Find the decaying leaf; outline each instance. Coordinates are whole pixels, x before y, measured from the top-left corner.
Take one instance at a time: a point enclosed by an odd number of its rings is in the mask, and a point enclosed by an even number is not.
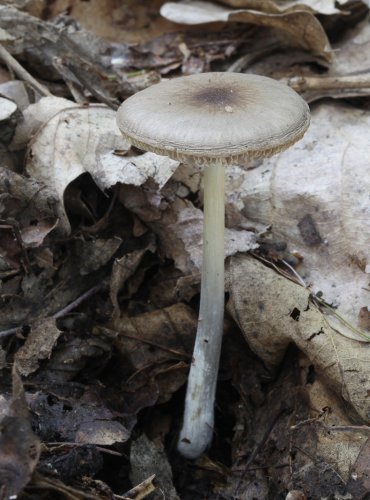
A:
[[[121,201],[128,209],[132,211],[154,231],[159,237],[162,249],[165,256],[174,260],[177,268],[186,274],[197,273],[201,266],[202,253],[203,215],[202,211],[194,206],[189,200],[178,197],[174,193],[170,193],[170,197],[166,198],[156,191],[144,191],[128,186],[122,186],[119,195]],[[244,252],[257,248],[256,235],[250,231],[225,228],[225,255],[229,256],[239,252]],[[172,186],[168,186],[168,192],[172,190]]]
[[[32,411],[38,415],[38,421],[40,429],[40,433],[45,440],[57,441],[58,435],[68,442],[84,444],[92,444],[104,446],[109,446],[115,443],[123,443],[129,439],[131,430],[135,422],[135,417],[127,418],[124,424],[116,419],[118,414],[108,409],[95,395],[92,390],[89,395],[87,390],[85,395],[79,401],[70,397],[67,401],[64,397],[60,399],[54,398],[52,402],[48,401],[47,396],[41,393],[32,397],[30,404]]]
[[[311,418],[306,423],[302,422],[297,422],[297,431],[305,427],[310,426],[314,427],[317,438],[316,445],[316,450],[317,456],[322,457],[325,462],[331,464],[343,479],[345,482],[349,479],[352,471],[361,450],[367,441],[370,434],[370,427],[367,431],[365,426],[357,426],[353,424],[346,414],[346,409],[341,398],[328,388],[325,384],[325,379],[319,376],[315,376],[314,381],[307,384],[307,388],[310,402]]]
[[[114,322],[114,329],[118,332],[115,336],[115,344],[117,348],[135,370],[139,371],[149,367],[172,361],[188,360],[193,342],[197,322],[195,313],[189,306],[180,303],[173,306],[133,317],[120,318]]]
[[[370,401],[367,395],[370,385],[370,372],[368,358],[368,345],[340,335],[329,325],[327,320],[312,302],[308,290],[288,280],[258,261],[247,256],[236,256],[231,259],[230,268],[230,300],[228,308],[244,333],[249,344],[267,366],[276,367],[290,343],[296,344],[301,351],[305,353],[317,370],[337,392],[341,396],[346,400],[363,419],[370,421]]]
[[[107,239],[99,238],[90,241],[76,240],[76,253],[80,258],[80,263],[78,271],[81,276],[86,275],[94,271],[96,271],[109,262],[110,260],[122,244],[121,238],[117,237]]]
[[[52,350],[61,333],[61,332],[56,326],[56,320],[53,318],[48,318],[40,321],[36,324],[34,324],[29,335],[28,335],[25,343],[17,352],[15,358],[15,363],[18,370],[22,375],[27,376],[37,370],[39,366],[39,361],[50,358]]]
[[[331,58],[330,45],[324,30],[319,22],[312,13],[306,10],[298,10],[286,11],[282,13],[261,12],[257,10],[237,9],[233,10],[219,5],[204,1],[194,0],[188,0],[183,2],[175,3],[169,2],[164,4],[161,9],[162,16],[171,21],[182,24],[194,25],[213,22],[231,22],[250,23],[275,28],[282,31],[291,44],[319,54],[329,61]]]
[[[185,383],[187,374],[188,365],[184,362],[189,360],[194,340],[197,321],[195,312],[187,305],[179,303],[172,306],[162,309],[132,317],[124,317],[114,320],[111,335],[120,354],[126,362],[131,374],[125,384],[124,391],[132,394],[134,408],[141,404],[147,406],[153,404],[157,401],[162,402],[168,401],[174,392]],[[135,400],[141,392],[142,394],[136,403]],[[145,403],[139,403],[141,398]]]
[[[0,166],[0,190],[1,194],[0,203],[0,213],[3,219],[4,216],[16,219],[19,224],[20,228],[30,226],[31,221],[46,220],[50,220],[53,214],[52,190],[49,187],[37,182],[36,180],[25,177],[16,173],[9,169]]]

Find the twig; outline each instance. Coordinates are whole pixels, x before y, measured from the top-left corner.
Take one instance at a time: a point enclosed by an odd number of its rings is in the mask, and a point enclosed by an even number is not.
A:
[[[0,44],[0,59],[2,59],[4,63],[10,67],[18,77],[27,82],[39,93],[43,96],[53,96],[48,89],[37,81],[28,71],[24,69],[14,57]]]
[[[65,307],[50,317],[57,319],[64,316],[77,307],[88,298],[90,297],[102,289],[105,283],[101,283],[96,285],[84,293]],[[0,339],[16,333],[22,328],[22,324],[18,326],[7,330],[0,331]]]
[[[83,443],[65,442],[48,442],[43,444],[47,445],[45,446],[56,448],[56,447],[60,448],[67,447],[83,447],[87,444]],[[116,456],[122,457],[123,455],[122,453],[102,447],[98,446],[95,446],[96,450],[100,451],[100,452]]]
[[[287,82],[290,87],[299,92],[318,90],[343,89],[370,89],[370,73],[365,74],[330,77],[309,77],[311,76],[303,77],[304,76],[288,78]]]
[[[51,316],[56,319],[61,317],[64,316],[77,307],[88,298],[103,288],[103,283],[98,283],[100,284],[96,285],[84,293],[79,297],[73,301],[64,308],[59,311],[53,315]]]
[[[290,427],[291,430],[296,430],[306,425],[310,425],[312,424],[317,425],[323,428],[328,431],[339,432],[359,432],[370,433],[370,426],[364,425],[350,425],[332,426],[328,425],[321,421],[316,418],[312,418],[300,422],[297,424]]]

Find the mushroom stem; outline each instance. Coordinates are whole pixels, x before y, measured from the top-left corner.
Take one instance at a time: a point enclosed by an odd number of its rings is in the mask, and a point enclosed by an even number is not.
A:
[[[221,347],[223,330],[224,304],[224,189],[225,179],[224,166],[220,163],[216,163],[205,168],[204,183],[204,210],[202,274],[199,318],[192,362],[188,379],[183,426],[179,438],[178,449],[181,454],[188,458],[197,458],[210,444],[212,439],[214,422],[214,404]]]

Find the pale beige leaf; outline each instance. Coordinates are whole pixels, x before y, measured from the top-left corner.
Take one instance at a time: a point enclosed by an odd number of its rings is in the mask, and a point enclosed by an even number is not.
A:
[[[77,104],[66,99],[53,96],[54,97],[44,97],[34,104],[29,105],[23,112],[23,118],[18,124],[11,145],[10,144],[11,149],[16,150],[26,147],[29,141],[43,125],[55,115],[62,110],[77,106]]]
[[[336,312],[355,328],[360,328],[360,314],[370,301],[369,283],[370,243],[370,205],[369,201],[370,183],[369,171],[370,145],[370,115],[343,104],[320,104],[313,110],[311,126],[303,139],[289,150],[264,162],[260,167],[247,171],[239,170],[239,181],[234,174],[233,192],[245,205],[243,212],[248,218],[271,226],[274,237],[288,242],[290,250],[297,250],[303,257],[303,264],[297,270],[314,293],[321,292],[324,300],[336,308]],[[331,314],[327,319],[340,333],[360,339],[352,330]],[[369,331],[363,331],[363,335],[369,335]]]
[[[131,146],[122,136],[116,124],[115,112],[105,106],[96,104],[85,107],[75,107],[63,109],[49,119],[38,131],[29,148],[27,159],[27,172],[34,178],[54,190],[54,198],[58,205],[58,213],[61,229],[65,232],[69,231],[69,223],[64,210],[63,200],[64,192],[69,183],[85,172],[89,172],[98,186],[103,190],[110,187],[118,182],[139,185],[143,184],[151,176],[161,187],[172,174],[178,163],[167,158],[148,153],[137,157],[125,157],[115,154],[115,150],[127,152]],[[30,128],[34,130],[35,124]]]

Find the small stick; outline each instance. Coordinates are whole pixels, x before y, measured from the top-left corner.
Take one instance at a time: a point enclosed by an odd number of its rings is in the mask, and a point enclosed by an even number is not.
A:
[[[287,79],[287,84],[296,91],[301,93],[305,91],[339,89],[370,89],[370,75],[368,72],[368,74],[339,76],[331,77],[313,77],[309,76],[305,77],[294,77]]]
[[[96,285],[84,293],[65,307],[50,317],[57,319],[64,316],[77,307],[84,301],[91,296],[103,288],[103,284],[101,283]],[[23,325],[6,330],[0,332],[0,339],[13,334],[17,333]]]
[[[19,63],[7,50],[7,49],[0,44],[0,59],[2,59],[4,63],[10,67],[18,77],[27,82],[39,93],[43,96],[53,96],[48,89],[37,81],[30,73],[22,67]]]

